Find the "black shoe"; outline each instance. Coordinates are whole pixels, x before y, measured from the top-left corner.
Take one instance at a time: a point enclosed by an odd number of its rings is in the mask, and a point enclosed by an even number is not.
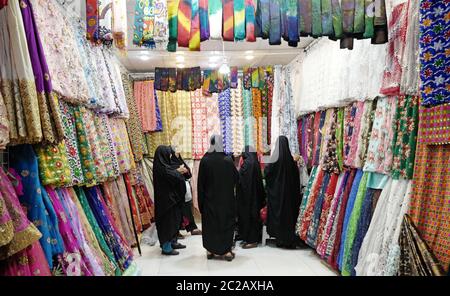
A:
[[[168,252],[162,251],[162,255],[171,256],[179,255],[179,252],[174,250],[170,251],[172,252]]]
[[[185,249],[186,247],[186,246],[180,243],[173,243],[172,246],[173,249]]]

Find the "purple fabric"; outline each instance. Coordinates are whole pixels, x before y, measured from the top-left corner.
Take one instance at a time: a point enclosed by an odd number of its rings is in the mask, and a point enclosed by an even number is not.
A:
[[[20,5],[21,9],[22,17],[26,35],[28,48],[29,53],[35,78],[36,88],[38,92],[43,92],[50,93],[52,90],[52,85],[49,71],[38,30],[36,24],[34,17],[33,10],[30,0],[21,0],[25,5]]]

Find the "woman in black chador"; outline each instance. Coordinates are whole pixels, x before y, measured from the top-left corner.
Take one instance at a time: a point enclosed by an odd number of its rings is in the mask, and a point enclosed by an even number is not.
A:
[[[246,145],[245,150],[242,154],[243,162],[239,172],[239,184],[237,188],[238,216],[239,235],[243,242],[243,247],[244,249],[257,247],[257,245],[261,238],[261,234],[262,224],[260,218],[260,211],[263,207],[265,202],[265,194],[260,165],[257,154],[252,147]]]
[[[188,170],[182,166],[175,166],[171,160],[172,150],[170,146],[159,146],[155,152],[153,169],[155,212],[155,217],[158,236],[162,249],[162,254],[167,255],[178,255],[179,253],[173,249],[180,249],[186,247],[176,242],[176,239],[181,221],[182,217],[181,209],[185,200],[186,188],[184,175]]]
[[[265,174],[268,203],[267,231],[270,236],[276,238],[278,247],[291,248],[295,248],[300,242],[299,238],[295,235],[295,227],[301,201],[301,194],[298,168],[290,152],[288,139],[284,136],[280,136],[277,140],[274,152],[272,152],[271,161],[265,169]]]
[[[199,169],[198,182],[198,198],[199,208],[202,215],[203,245],[207,252],[207,258],[212,259],[215,255],[220,256],[229,261],[234,260],[234,255],[232,249],[235,226],[235,208],[236,204],[235,195],[235,187],[238,181],[238,173],[231,158],[226,156],[223,150],[223,144],[221,136],[216,135],[211,138],[211,147],[201,160]]]

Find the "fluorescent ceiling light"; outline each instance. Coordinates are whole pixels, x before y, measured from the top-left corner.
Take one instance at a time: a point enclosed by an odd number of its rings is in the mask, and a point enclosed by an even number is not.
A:
[[[253,54],[253,50],[248,50],[244,53],[249,54]]]
[[[150,58],[150,55],[142,55],[141,54],[140,59],[144,61],[150,60],[151,56]]]
[[[251,55],[247,55],[245,58],[248,60],[253,60],[254,58],[255,57]]]
[[[177,68],[183,68],[186,66],[183,64],[177,64]]]
[[[209,66],[212,68],[216,68],[217,66],[217,64],[215,63],[211,63]]]
[[[218,56],[211,56],[209,59],[210,62],[216,62],[222,57]]]
[[[184,62],[185,60],[184,56],[177,56],[176,59],[177,62]]]
[[[221,65],[219,69],[219,72],[222,74],[229,74],[230,72],[230,67],[226,64],[225,63]]]

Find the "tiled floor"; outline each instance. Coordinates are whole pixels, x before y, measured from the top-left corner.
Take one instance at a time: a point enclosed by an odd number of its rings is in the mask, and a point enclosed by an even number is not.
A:
[[[205,251],[202,246],[202,240],[201,236],[196,236],[186,235],[186,239],[179,241],[188,247],[180,251],[180,255],[176,256],[163,256],[159,247],[159,243],[155,246],[142,246],[142,257],[135,251],[136,255],[135,258],[142,276],[174,276],[178,275],[195,276],[241,275],[256,276],[260,275],[267,276],[334,276],[337,274],[326,266],[315,253],[311,249],[289,250],[280,249],[272,246],[259,247],[254,249],[244,250],[237,245],[234,251],[237,257],[231,262],[219,260],[207,260]]]

